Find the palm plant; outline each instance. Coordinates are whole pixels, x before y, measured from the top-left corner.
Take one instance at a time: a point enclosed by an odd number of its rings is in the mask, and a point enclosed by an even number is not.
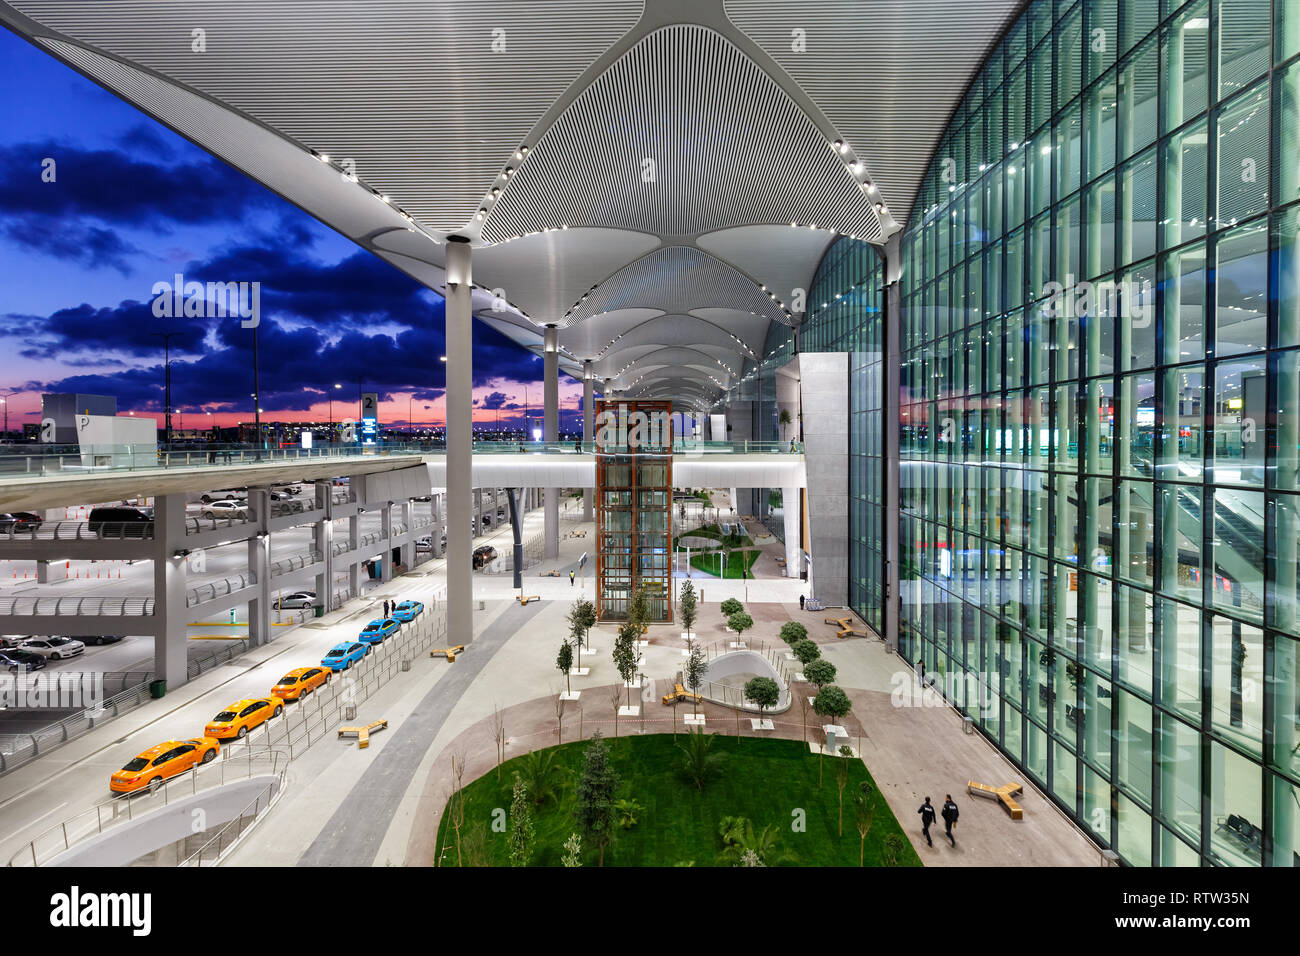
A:
[[[518,776],[534,804],[539,806],[557,795],[559,783],[560,769],[555,760],[555,753],[552,749],[529,752],[521,763]]]
[[[779,846],[780,829],[773,825],[766,826],[760,831],[756,830],[751,820],[743,819],[743,826],[731,833],[733,842],[724,848],[720,856],[720,861],[730,866],[772,866],[792,859],[792,855]]]
[[[681,767],[685,775],[698,789],[702,790],[710,778],[720,767],[723,761],[722,755],[712,751],[716,734],[706,734],[703,728],[687,731],[685,743],[677,745],[677,749],[682,753]]]

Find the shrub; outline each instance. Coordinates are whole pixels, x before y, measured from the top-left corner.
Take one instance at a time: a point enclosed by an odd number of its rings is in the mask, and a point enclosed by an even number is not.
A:
[[[787,644],[792,645],[798,641],[807,639],[807,628],[802,623],[795,621],[789,621],[782,625],[780,632],[780,636]]]
[[[734,598],[729,598],[721,603],[720,610],[724,617],[728,618],[734,614],[739,613],[744,611],[744,606],[742,602]]]
[[[806,666],[821,657],[821,653],[817,644],[809,640],[802,640],[795,643],[792,647],[792,652],[802,665]]]

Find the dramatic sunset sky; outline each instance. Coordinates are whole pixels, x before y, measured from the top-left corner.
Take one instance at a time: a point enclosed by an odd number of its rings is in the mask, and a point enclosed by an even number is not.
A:
[[[359,387],[380,393],[383,424],[442,423],[444,412],[444,304],[441,297],[66,67],[0,28],[0,395],[7,396],[11,431],[39,419],[41,392],[76,392],[116,395],[120,414],[160,415],[163,401],[163,331],[180,333],[171,339],[173,400],[187,428],[252,420],[252,332],[231,319],[156,319],[151,306],[153,285],[181,273],[190,281],[261,281],[261,325],[258,331],[263,420],[327,420],[333,391],[335,419],[356,416]],[[540,417],[542,361],[476,321],[474,353],[475,420],[484,425],[522,423],[525,399]],[[580,383],[561,375],[562,425],[579,423]],[[42,182],[42,162],[49,157],[56,161],[57,181]]]

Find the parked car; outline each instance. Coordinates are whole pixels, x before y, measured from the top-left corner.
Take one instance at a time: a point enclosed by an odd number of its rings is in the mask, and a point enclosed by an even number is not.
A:
[[[141,753],[110,776],[110,790],[117,793],[130,793],[147,788],[154,792],[161,787],[165,779],[185,772],[200,764],[207,764],[217,757],[220,745],[215,738],[203,737],[179,741],[166,741]]]
[[[143,538],[152,536],[154,517],[153,509],[140,507],[110,506],[92,508],[88,518],[88,529],[100,538]]]
[[[299,496],[302,492],[302,487],[296,484],[289,484],[285,485],[277,485],[272,487],[272,494],[279,493],[289,497]]]
[[[399,630],[400,624],[395,618],[387,618],[374,620],[368,623],[357,636],[359,641],[372,645],[381,643]]]
[[[394,608],[391,616],[396,620],[403,623],[408,623],[424,611],[424,607],[423,603],[416,601],[404,601],[397,604]]]
[[[203,507],[200,513],[203,518],[215,519],[220,518],[232,519],[236,518],[245,519],[250,515],[247,503],[243,501],[226,500],[212,501]]]
[[[123,639],[123,635],[101,635],[99,636],[90,636],[82,638],[83,642],[89,645],[97,646],[119,642]]]
[[[344,642],[330,649],[322,659],[322,665],[335,672],[348,669],[365,657],[372,649],[368,644],[357,642]]]
[[[0,635],[0,648],[16,648],[23,642],[30,639],[31,635]]]
[[[215,501],[224,500],[239,500],[245,498],[247,491],[247,486],[238,488],[226,489],[204,493],[200,499],[203,504],[207,504]]]
[[[472,556],[473,569],[478,570],[497,558],[497,554],[495,548],[489,545],[485,545],[475,549]]]
[[[22,643],[19,649],[40,655],[50,660],[59,660],[79,655],[84,652],[85,646],[81,641],[61,636],[51,636],[47,637],[34,637]]]
[[[304,609],[314,607],[316,603],[316,592],[312,590],[302,590],[283,595],[276,601],[276,609]]]
[[[432,537],[428,535],[417,538],[414,543],[416,553],[433,551]]]
[[[6,668],[11,672],[16,672],[24,668],[29,671],[42,669],[47,666],[46,660],[42,655],[19,648],[0,650],[0,667]]]
[[[39,528],[44,521],[40,516],[27,512],[17,512],[13,513],[0,513],[0,532],[13,531],[20,532],[33,531]]]
[[[289,701],[299,700],[330,681],[332,674],[331,670],[322,666],[314,667],[295,668],[284,675],[272,689],[271,693],[282,700]]]
[[[205,736],[221,739],[228,738],[243,738],[253,729],[273,717],[278,717],[283,711],[283,703],[276,697],[239,700],[217,714],[206,726],[204,732]]]

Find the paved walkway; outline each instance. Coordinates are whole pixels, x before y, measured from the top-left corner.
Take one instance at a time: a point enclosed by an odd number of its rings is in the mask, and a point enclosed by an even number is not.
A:
[[[392,730],[383,750],[338,805],[334,814],[300,859],[299,866],[355,866],[372,864],[404,793],[433,738],[491,657],[537,615],[541,604],[517,605],[508,608],[475,638],[441,681],[427,693],[414,712]]]

